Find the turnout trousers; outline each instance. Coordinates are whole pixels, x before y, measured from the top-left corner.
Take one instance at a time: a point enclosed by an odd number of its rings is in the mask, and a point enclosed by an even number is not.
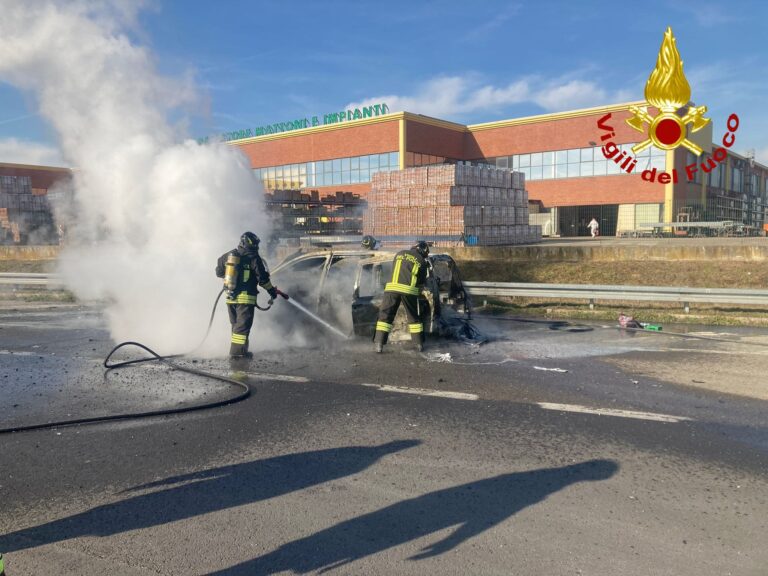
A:
[[[231,336],[230,357],[244,356],[248,352],[249,340],[249,333],[253,323],[255,306],[248,304],[227,304],[228,312],[232,330]]]
[[[374,339],[374,343],[383,345],[387,343],[388,337],[392,329],[394,320],[398,309],[401,303],[404,305],[408,321],[408,327],[412,341],[421,347],[424,341],[424,331],[422,322],[419,320],[418,307],[418,296],[404,294],[393,292],[385,292],[379,312]]]

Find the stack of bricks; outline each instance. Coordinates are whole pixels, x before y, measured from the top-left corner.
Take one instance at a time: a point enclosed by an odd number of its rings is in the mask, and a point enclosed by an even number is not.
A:
[[[14,242],[18,243],[20,240],[20,235],[16,222],[12,222],[9,217],[8,208],[0,208],[0,240],[7,238],[11,238]]]
[[[359,194],[346,191],[337,191],[321,197],[318,190],[275,190],[264,194],[266,208],[272,218],[274,230],[281,238],[326,235],[362,235],[362,217],[366,204]]]
[[[47,190],[32,188],[30,178],[26,176],[0,176],[0,244],[17,244],[26,243],[32,235],[37,242],[49,243],[55,237],[53,217],[48,199],[46,195]]]
[[[433,240],[437,246],[468,245],[507,245],[537,242],[541,240],[541,227],[528,225],[528,195],[524,188],[524,174],[485,166],[453,165],[446,164],[411,168],[399,171],[374,173],[372,180],[372,189],[367,198],[369,207],[363,219],[363,232],[378,238],[403,237]]]
[[[265,192],[264,197],[268,203],[302,204],[311,203],[317,204],[321,203],[326,204],[357,204],[361,203],[361,195],[350,192],[339,191],[320,198],[318,190],[310,190],[305,192],[301,189],[287,190],[276,189],[271,191]]]

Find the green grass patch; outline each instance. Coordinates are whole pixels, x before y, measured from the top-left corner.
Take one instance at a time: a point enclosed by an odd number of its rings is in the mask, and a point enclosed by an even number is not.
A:
[[[768,286],[768,263],[764,262],[716,261],[616,261],[612,262],[598,261],[562,262],[540,261],[530,262],[480,261],[458,261],[463,279],[470,281],[547,283],[560,284],[585,284],[727,288],[764,289]]]
[[[656,324],[706,324],[722,326],[745,326],[768,327],[768,308],[759,308],[728,307],[709,305],[699,305],[686,314],[679,305],[663,303],[612,302],[598,303],[591,310],[587,303],[550,301],[519,298],[486,298],[487,306],[481,307],[484,299],[476,298],[476,304],[484,313],[562,319],[572,319],[617,322],[619,314],[624,313],[634,316],[638,321]]]
[[[14,272],[25,273],[51,273],[55,271],[56,267],[56,260],[0,260],[0,273]]]
[[[70,291],[49,290],[45,291],[23,293],[18,295],[17,299],[27,302],[46,302],[69,303],[73,303],[77,302],[76,297]]]

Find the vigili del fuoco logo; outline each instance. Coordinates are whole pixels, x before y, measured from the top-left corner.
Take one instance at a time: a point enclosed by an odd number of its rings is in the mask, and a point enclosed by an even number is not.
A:
[[[682,146],[698,157],[704,152],[703,148],[689,139],[688,135],[699,131],[711,122],[704,115],[707,111],[707,106],[696,106],[690,101],[691,89],[683,70],[683,62],[678,51],[671,27],[667,27],[655,66],[646,84],[644,93],[647,106],[630,106],[629,111],[634,115],[625,121],[630,127],[647,137],[631,148],[636,155],[652,145],[667,152]],[[686,177],[692,181],[696,172],[700,169],[707,174],[727,158],[727,149],[732,147],[735,142],[735,133],[739,126],[739,117],[732,113],[727,119],[727,130],[722,139],[722,146],[717,148],[702,162],[686,165]],[[609,113],[598,120],[597,127],[604,132],[601,138],[603,155],[616,163],[624,172],[633,173],[637,165],[637,158],[620,149],[612,140],[615,136],[615,130],[609,123],[613,115]],[[642,171],[643,180],[665,184],[678,181],[677,170],[673,169],[671,174],[664,172],[657,175],[657,168]],[[648,104],[657,109],[658,113],[654,115],[648,110]]]

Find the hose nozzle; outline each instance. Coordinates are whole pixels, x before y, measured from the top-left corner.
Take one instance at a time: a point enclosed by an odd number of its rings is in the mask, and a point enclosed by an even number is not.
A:
[[[290,299],[288,295],[280,290],[276,288],[275,290],[278,295],[282,297],[286,300],[288,300]]]

